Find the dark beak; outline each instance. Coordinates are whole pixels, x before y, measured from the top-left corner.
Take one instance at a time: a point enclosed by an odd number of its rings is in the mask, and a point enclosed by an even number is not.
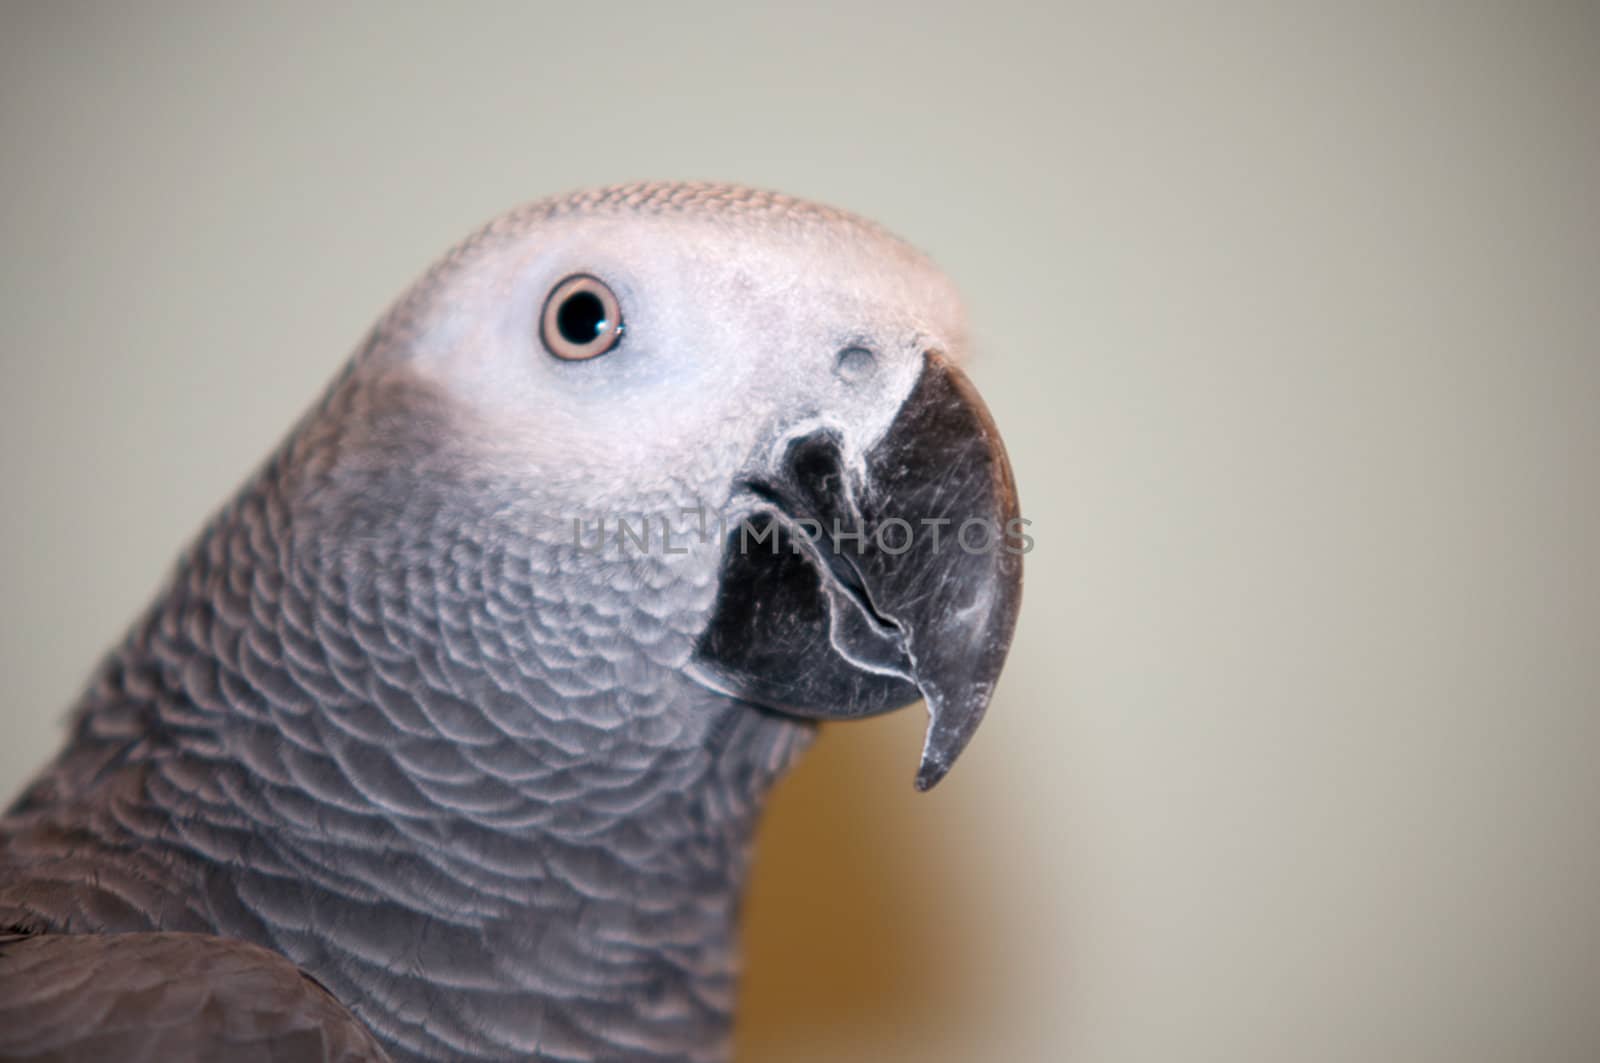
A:
[[[778,470],[747,485],[762,499],[769,523],[744,526],[729,534],[715,619],[699,640],[695,673],[718,689],[780,711],[818,718],[849,718],[883,712],[924,698],[931,718],[915,786],[925,791],[945,776],[981,722],[1008,651],[1020,605],[1023,551],[1032,542],[1023,532],[1012,473],[993,420],[967,377],[936,353],[929,352],[918,380],[883,439],[867,454],[864,477],[845,469],[837,437],[825,431],[793,441]]]

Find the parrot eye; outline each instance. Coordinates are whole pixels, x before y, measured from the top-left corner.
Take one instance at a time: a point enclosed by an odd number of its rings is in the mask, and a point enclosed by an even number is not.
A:
[[[620,306],[615,294],[605,283],[592,276],[579,274],[567,278],[555,287],[546,301],[541,320],[541,339],[550,353],[564,360],[586,360],[604,353],[618,344],[624,329]]]

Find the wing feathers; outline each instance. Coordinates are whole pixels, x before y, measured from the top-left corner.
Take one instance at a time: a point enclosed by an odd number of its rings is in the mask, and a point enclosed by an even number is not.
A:
[[[188,1059],[344,1063],[388,1063],[388,1058],[366,1027],[327,991],[283,956],[255,945],[208,935],[183,933],[136,933],[132,934],[48,934],[0,937],[0,1059],[69,1062],[114,1059],[136,1063]]]

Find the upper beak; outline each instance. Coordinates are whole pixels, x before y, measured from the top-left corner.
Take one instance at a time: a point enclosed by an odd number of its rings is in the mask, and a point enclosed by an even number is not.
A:
[[[1020,606],[1024,536],[1011,469],[994,423],[969,379],[940,355],[929,351],[916,383],[883,438],[866,454],[864,476],[845,470],[836,437],[823,431],[794,441],[773,476],[751,485],[776,514],[780,533],[753,553],[745,536],[726,553],[717,618],[702,637],[697,656],[698,672],[715,686],[784,711],[826,718],[853,717],[896,708],[922,696],[931,716],[915,786],[925,791],[946,775],[982,720],[1006,657]]]

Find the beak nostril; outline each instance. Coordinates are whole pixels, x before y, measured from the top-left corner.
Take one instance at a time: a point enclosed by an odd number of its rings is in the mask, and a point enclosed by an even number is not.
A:
[[[839,351],[836,360],[835,372],[843,380],[853,382],[864,379],[872,374],[876,367],[876,355],[869,349],[859,346],[850,346]]]

